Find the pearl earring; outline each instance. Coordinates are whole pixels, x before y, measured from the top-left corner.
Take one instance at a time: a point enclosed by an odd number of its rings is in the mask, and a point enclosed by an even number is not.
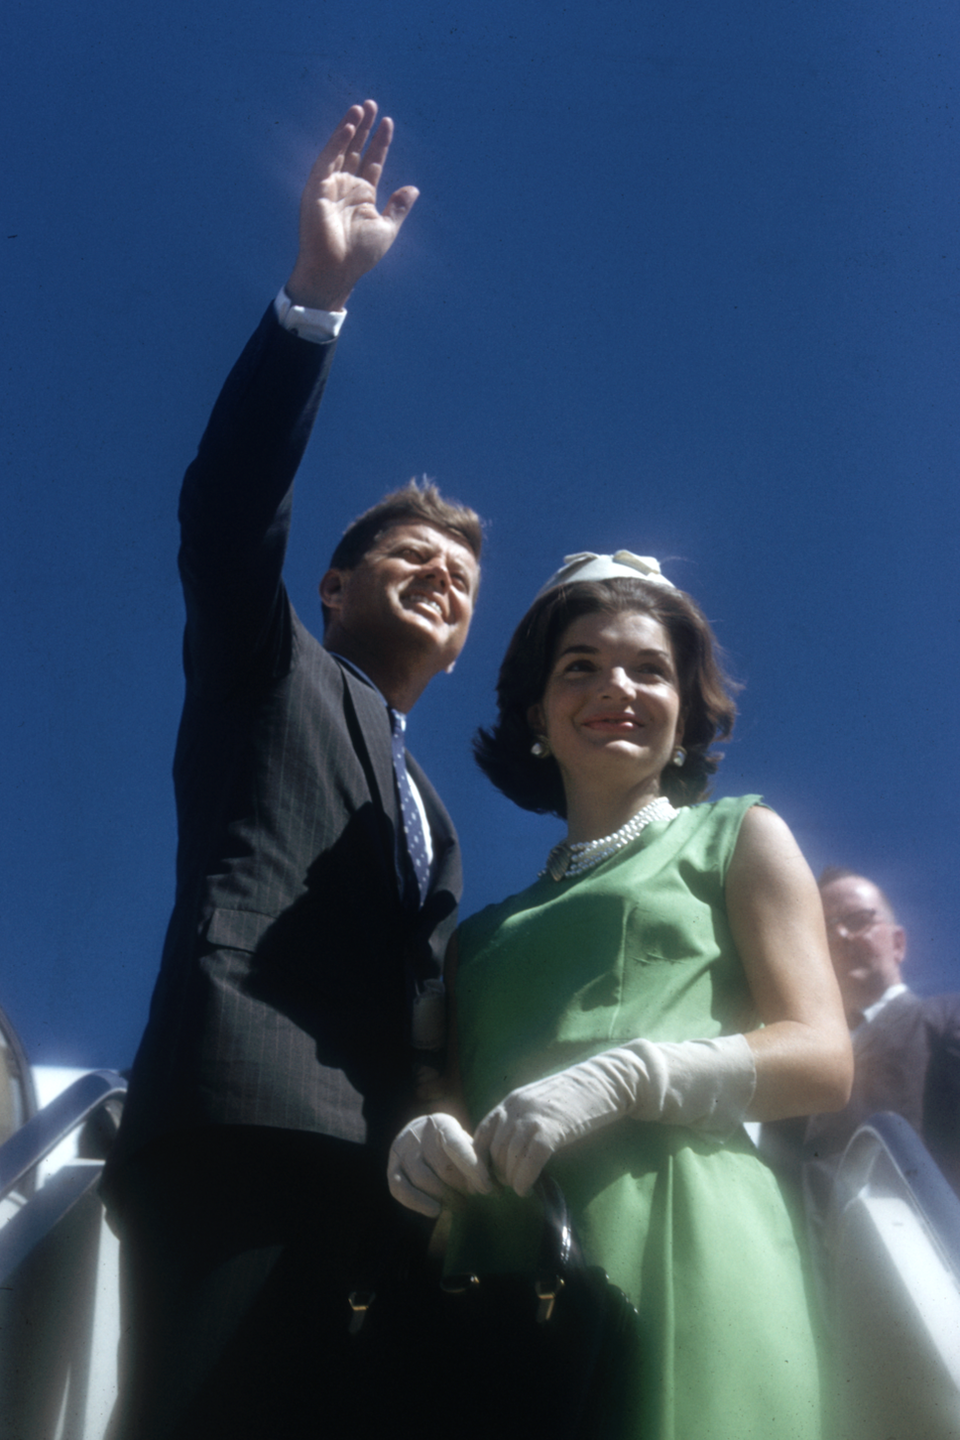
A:
[[[673,754],[671,763],[678,767],[682,767],[686,759],[686,751],[682,746],[678,746]]]
[[[531,754],[539,759],[548,758],[551,753],[548,742],[545,737],[538,737],[533,743],[530,748]]]

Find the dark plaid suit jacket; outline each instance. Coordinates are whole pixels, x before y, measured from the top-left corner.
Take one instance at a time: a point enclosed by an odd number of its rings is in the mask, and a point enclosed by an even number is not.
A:
[[[296,471],[311,430],[336,345],[306,343],[279,327],[271,307],[225,384],[182,490],[180,564],[187,609],[185,647],[186,697],[174,764],[179,830],[176,900],[146,1031],[138,1053],[113,1166],[158,1135],[206,1124],[254,1125],[313,1131],[383,1148],[404,1120],[411,1097],[410,997],[419,982],[439,975],[461,888],[460,854],[450,819],[422,771],[410,760],[431,824],[437,860],[432,891],[418,915],[402,908],[394,862],[397,818],[387,713],[378,695],[325,651],[294,614],[281,578]]]

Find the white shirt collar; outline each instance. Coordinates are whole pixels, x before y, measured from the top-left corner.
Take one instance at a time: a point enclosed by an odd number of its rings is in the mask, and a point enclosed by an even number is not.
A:
[[[908,988],[905,983],[899,982],[889,987],[878,1000],[864,1010],[862,1024],[871,1022],[889,1002],[901,994],[906,992]],[[860,1029],[859,1024],[856,1029]]]

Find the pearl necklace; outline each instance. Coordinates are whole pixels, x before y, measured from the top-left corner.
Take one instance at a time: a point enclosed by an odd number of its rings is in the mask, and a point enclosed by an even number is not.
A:
[[[650,823],[656,821],[670,821],[679,813],[665,797],[660,796],[643,808],[615,832],[610,835],[589,841],[572,843],[565,839],[551,850],[544,870],[540,871],[540,879],[548,875],[555,881],[576,876],[595,866],[632,841]]]

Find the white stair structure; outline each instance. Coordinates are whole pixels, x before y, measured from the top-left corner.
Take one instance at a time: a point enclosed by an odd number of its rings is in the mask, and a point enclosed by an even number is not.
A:
[[[882,1113],[859,1128],[847,1148],[836,1179],[826,1237],[826,1292],[844,1416],[843,1440],[957,1440],[960,1435],[960,1202],[910,1125],[899,1115]]]
[[[122,1099],[127,1084],[117,1073],[98,1072],[39,1075],[47,1093],[67,1080],[66,1088],[19,1126],[0,1148],[0,1440],[107,1440],[116,1397],[119,1330],[118,1242],[106,1224],[97,1187],[104,1162],[77,1156],[77,1139],[89,1119]]]

